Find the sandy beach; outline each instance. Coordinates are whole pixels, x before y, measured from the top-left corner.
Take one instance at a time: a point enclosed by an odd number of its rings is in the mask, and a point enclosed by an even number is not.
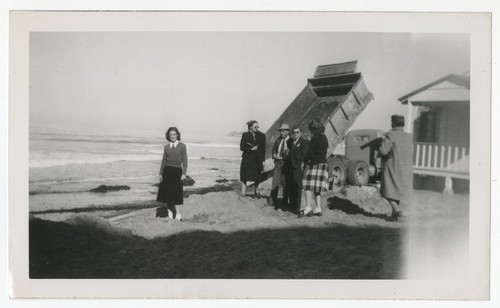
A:
[[[69,212],[32,215],[30,223],[30,277],[35,278],[283,278],[360,279],[396,279],[436,275],[431,266],[447,262],[447,258],[454,261],[453,266],[464,266],[465,258],[457,258],[463,251],[450,251],[457,248],[456,243],[462,243],[459,249],[468,248],[468,195],[445,195],[431,191],[415,190],[411,203],[403,205],[404,217],[397,222],[389,222],[384,219],[389,212],[389,206],[373,187],[349,187],[338,193],[329,192],[323,196],[323,217],[298,218],[291,211],[277,210],[267,204],[266,198],[258,199],[242,196],[236,191],[213,192],[204,194],[193,194],[186,198],[182,207],[183,221],[155,217],[157,203],[152,201],[135,204],[119,203],[111,210],[74,213]],[[265,197],[270,190],[264,186],[261,192]],[[419,249],[419,245],[423,247],[430,247],[431,251]],[[425,267],[428,271],[415,271]]]

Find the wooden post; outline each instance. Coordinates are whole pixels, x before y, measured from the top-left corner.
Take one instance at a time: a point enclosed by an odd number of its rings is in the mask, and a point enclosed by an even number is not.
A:
[[[422,144],[422,167],[427,167],[427,144]]]
[[[459,154],[459,149],[461,149],[457,146],[455,146],[454,149],[455,153],[454,157],[455,161],[455,168],[453,169],[458,170],[460,169]]]
[[[452,147],[450,146],[448,146],[448,150],[447,161],[446,168],[450,169],[452,168],[451,163],[451,155]]]
[[[413,126],[414,122],[413,117],[413,106],[411,101],[409,99],[407,103],[408,105],[407,117],[406,121],[404,131],[411,134],[413,133]]]
[[[419,167],[420,165],[419,161],[420,157],[420,144],[417,143],[415,148],[416,150],[416,159],[414,165],[415,167]]]
[[[432,154],[433,146],[434,145],[430,144],[427,146],[429,147],[427,163],[427,167],[431,168],[432,166]]]
[[[445,186],[443,192],[443,194],[447,194],[452,195],[454,194],[453,189],[453,182],[451,177],[450,176],[446,176],[445,179]]]
[[[440,167],[441,169],[445,169],[445,146],[443,145],[441,145],[441,158]]]
[[[438,153],[439,147],[436,143],[436,145],[433,145],[434,149],[434,162],[433,166],[434,168],[438,168]]]

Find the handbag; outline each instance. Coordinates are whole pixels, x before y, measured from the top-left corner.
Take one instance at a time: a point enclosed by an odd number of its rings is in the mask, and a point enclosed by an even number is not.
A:
[[[156,209],[156,217],[158,217],[163,218],[168,217],[168,207],[166,206],[161,206]]]

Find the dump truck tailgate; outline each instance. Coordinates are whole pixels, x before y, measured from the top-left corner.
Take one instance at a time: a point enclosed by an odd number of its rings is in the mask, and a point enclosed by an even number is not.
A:
[[[308,79],[305,87],[291,103],[269,129],[266,133],[267,144],[266,149],[266,158],[270,157],[273,144],[278,136],[277,130],[283,122],[291,126],[297,125],[301,127],[305,138],[311,136],[307,125],[315,118],[319,118],[325,126],[325,134],[329,142],[329,155],[342,140],[359,115],[374,97],[368,90],[363,80],[361,73],[356,72],[357,61],[350,62],[318,66],[313,77]]]

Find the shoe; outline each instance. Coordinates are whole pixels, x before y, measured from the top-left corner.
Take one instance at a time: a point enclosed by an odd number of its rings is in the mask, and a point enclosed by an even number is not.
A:
[[[312,211],[309,211],[309,212],[305,214],[305,216],[310,217],[312,217],[314,215]]]
[[[304,211],[299,211],[298,214],[297,218],[301,218],[305,216]]]
[[[313,213],[313,216],[322,216],[322,212],[316,212],[318,213]]]

